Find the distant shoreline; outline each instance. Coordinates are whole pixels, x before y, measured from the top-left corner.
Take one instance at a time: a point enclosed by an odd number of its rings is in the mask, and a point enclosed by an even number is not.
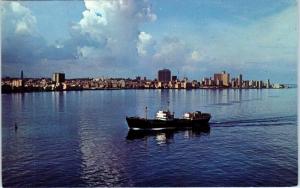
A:
[[[32,93],[51,92],[61,92],[80,91],[96,91],[123,90],[276,90],[289,89],[293,89],[298,87],[289,87],[287,88],[193,88],[189,89],[179,88],[100,88],[90,89],[92,88],[87,89],[69,90],[52,90],[28,91],[17,91],[3,92],[2,90],[1,94],[7,94],[26,93]]]

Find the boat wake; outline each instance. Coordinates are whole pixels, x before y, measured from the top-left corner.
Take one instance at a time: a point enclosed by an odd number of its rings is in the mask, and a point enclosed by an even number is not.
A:
[[[264,118],[254,119],[249,119],[226,121],[213,121],[210,123],[210,126],[215,127],[224,127],[243,126],[273,126],[292,125],[296,125],[297,123],[297,116],[295,115],[291,116],[287,116],[275,117]]]

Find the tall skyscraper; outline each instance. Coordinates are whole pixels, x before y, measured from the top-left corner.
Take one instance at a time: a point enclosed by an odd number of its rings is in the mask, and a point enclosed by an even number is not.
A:
[[[270,80],[268,78],[266,88],[270,88]]]
[[[61,83],[65,81],[65,74],[63,73],[53,73],[52,80],[53,81],[56,83]]]
[[[222,77],[223,85],[225,86],[229,86],[230,80],[230,74],[225,72],[224,70],[222,73]]]
[[[23,72],[23,70],[21,70],[21,86],[22,88],[24,86],[24,82],[23,77],[24,77]]]
[[[240,89],[242,86],[243,81],[242,78],[242,74],[240,74],[238,80],[238,85]]]
[[[214,76],[214,82],[217,83],[221,83],[218,85],[223,86],[229,86],[230,80],[230,74],[229,74],[224,71],[220,72],[222,73],[215,73]]]
[[[171,81],[171,71],[168,69],[162,69],[164,70],[159,70],[158,73],[158,81],[164,82],[168,82]]]
[[[214,83],[216,83],[220,80],[222,80],[222,74],[220,73],[215,73],[214,76]]]

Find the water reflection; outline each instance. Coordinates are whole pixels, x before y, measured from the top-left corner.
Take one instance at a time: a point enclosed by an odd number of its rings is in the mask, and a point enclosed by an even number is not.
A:
[[[178,130],[161,130],[157,131],[149,130],[129,130],[127,135],[126,138],[128,140],[134,140],[143,139],[143,140],[154,137],[158,145],[159,144],[169,144],[173,139],[175,135],[183,135],[183,138],[188,139],[205,135],[206,136],[210,134],[210,126],[204,126],[202,127],[194,128]]]
[[[64,112],[65,110],[65,102],[66,92],[52,92],[52,99],[54,106],[54,111],[57,112]]]
[[[160,109],[166,109],[170,108],[170,94],[169,90],[160,90]]]

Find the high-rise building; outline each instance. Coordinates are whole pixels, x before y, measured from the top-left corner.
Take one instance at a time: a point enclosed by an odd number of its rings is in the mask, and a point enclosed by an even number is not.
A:
[[[171,71],[168,69],[162,69],[164,70],[159,70],[158,73],[158,81],[164,82],[168,82],[171,81]]]
[[[230,78],[230,74],[225,72],[224,70],[222,73],[222,81],[224,86],[229,86]]]
[[[222,74],[220,73],[215,73],[214,76],[214,83],[218,83],[219,80],[222,80]]]
[[[251,88],[256,88],[256,81],[252,80],[250,80],[249,85]]]
[[[224,71],[220,72],[222,73],[215,73],[214,76],[214,82],[217,83],[221,83],[220,87],[221,86],[229,86],[230,80],[230,74],[229,74]]]
[[[177,80],[177,76],[172,76],[172,81],[176,81]]]
[[[263,87],[263,81],[258,81],[258,87],[259,89]]]
[[[63,73],[53,73],[52,80],[53,81],[56,83],[60,83],[65,82],[65,74]]]
[[[270,88],[270,80],[268,78],[266,88]]]
[[[243,83],[242,76],[242,74],[240,74],[238,78],[238,87],[241,88]]]
[[[21,86],[22,88],[24,86],[24,82],[23,77],[24,77],[23,72],[23,70],[21,70]]]

